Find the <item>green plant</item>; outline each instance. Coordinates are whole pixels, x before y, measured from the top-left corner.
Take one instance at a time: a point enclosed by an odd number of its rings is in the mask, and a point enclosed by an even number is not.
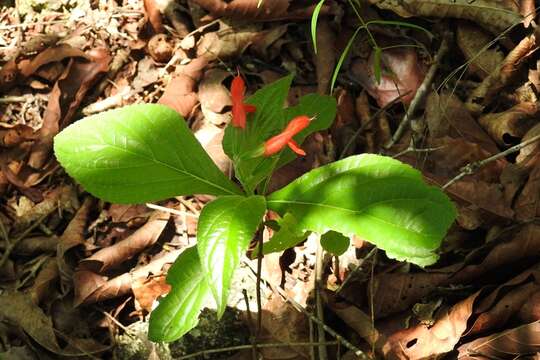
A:
[[[218,197],[204,207],[199,217],[197,246],[185,250],[170,269],[167,278],[172,290],[151,314],[149,336],[153,341],[171,341],[180,337],[196,325],[199,312],[207,299],[214,298],[220,317],[223,313],[232,276],[253,237],[263,224],[263,218],[268,209],[282,215],[280,220],[266,225],[279,229],[264,249],[280,251],[301,241],[311,232],[322,234],[324,248],[338,253],[348,246],[347,236],[356,234],[385,250],[388,256],[423,266],[434,263],[437,258],[435,252],[455,216],[454,207],[441,190],[426,185],[418,171],[391,158],[370,154],[352,156],[311,171],[276,192],[267,195],[267,185],[272,173],[295,158],[297,153],[303,152],[298,145],[311,133],[328,128],[335,117],[336,103],[332,97],[312,94],[303,97],[295,107],[283,108],[293,76],[287,76],[261,89],[245,101],[257,110],[227,127],[223,142],[224,150],[233,161],[238,185],[220,172],[195,138],[182,118],[174,111],[164,106],[152,104],[133,105],[91,116],[71,125],[56,136],[54,144],[56,156],[67,172],[94,195],[108,201],[120,203],[137,203],[158,200],[177,195],[210,194]],[[236,91],[236,106],[245,106],[242,91]],[[276,152],[276,140],[280,143],[281,151]]]
[[[348,41],[338,60],[333,72],[330,88],[330,93],[332,93],[340,70],[356,38],[361,30],[365,30],[368,36],[369,42],[373,49],[374,57],[373,69],[375,80],[380,83],[382,76],[382,71],[381,56],[383,51],[390,48],[413,46],[415,45],[401,45],[385,47],[380,47],[375,38],[369,29],[369,25],[383,25],[403,27],[425,32],[428,36],[433,37],[432,33],[423,27],[410,23],[400,21],[384,20],[373,20],[365,22],[359,11],[362,7],[360,0],[348,0],[350,6],[353,10],[360,23]],[[317,25],[320,12],[326,0],[319,0],[313,12],[311,19],[311,36],[315,54],[317,52]]]

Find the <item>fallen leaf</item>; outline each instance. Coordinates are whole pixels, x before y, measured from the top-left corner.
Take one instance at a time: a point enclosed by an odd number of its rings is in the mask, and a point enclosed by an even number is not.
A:
[[[383,347],[383,351],[386,357],[401,359],[420,359],[432,356],[444,354],[453,350],[456,345],[467,328],[467,321],[472,315],[474,303],[480,292],[477,292],[464,300],[458,303],[453,306],[437,319],[435,323],[431,326],[420,324],[393,334],[389,336],[387,342]]]
[[[469,22],[461,21],[457,23],[457,29],[456,38],[458,46],[463,53],[465,57],[469,62],[469,67],[470,71],[478,76],[482,79],[496,71],[498,66],[504,61],[504,56],[501,50],[489,48],[491,41],[493,41],[493,36],[485,31],[480,26]]]
[[[232,105],[230,94],[223,84],[223,81],[231,75],[227,72],[220,69],[211,69],[205,72],[204,76],[199,85],[199,92],[198,94],[201,105],[201,109],[206,120],[215,125],[219,126],[229,122],[230,114],[225,114],[224,111],[225,107]]]
[[[533,354],[540,351],[540,321],[530,323],[482,338],[477,339],[473,341],[463,345],[458,348],[459,354],[457,359],[477,359],[479,355],[487,359],[514,359],[522,355]]]
[[[156,243],[166,226],[170,217],[170,213],[156,211],[149,219],[147,223],[136,231],[131,235],[119,242],[115,244],[100,250],[88,258],[84,259],[79,262],[79,269],[91,271],[97,273],[102,273],[130,259],[145,249]]]
[[[231,174],[232,168],[232,162],[228,156],[225,153],[223,149],[222,142],[224,134],[224,129],[218,127],[211,124],[205,124],[200,128],[194,131],[194,135],[201,144],[210,157],[220,170],[227,175]]]
[[[81,50],[65,44],[62,44],[57,46],[51,47],[46,49],[30,60],[22,60],[18,65],[21,75],[25,77],[28,77],[36,72],[41,67],[46,64],[60,61],[66,58],[76,57],[80,57],[87,60],[91,60],[89,56]]]
[[[240,56],[253,41],[259,37],[259,26],[252,24],[244,25],[240,27],[237,26],[233,27],[221,21],[220,20],[218,30],[204,34],[197,44],[197,57],[204,57],[210,60],[223,59],[228,59]]]
[[[192,111],[198,102],[198,97],[195,91],[196,84],[202,76],[202,71],[208,63],[208,61],[204,56],[193,60],[188,64],[181,67],[179,71],[170,81],[167,85],[158,103],[169,106],[184,117],[187,117]]]
[[[316,35],[317,46],[316,61],[318,93],[324,95],[329,91],[329,87],[334,69],[336,58],[336,34],[330,25],[330,21],[326,19],[321,19],[318,24]]]
[[[35,169],[39,169],[43,168],[52,150],[53,138],[60,130],[69,125],[77,109],[86,93],[96,81],[99,75],[107,71],[109,66],[110,56],[107,50],[101,48],[95,50],[90,53],[91,61],[84,61],[76,60],[71,62],[55,85],[49,98],[49,102],[43,118],[43,124],[39,132],[39,140],[34,143],[28,165]]]
[[[380,64],[382,75],[379,83],[375,74],[375,64],[376,60],[375,51],[372,52],[367,63],[361,60],[356,60],[352,66],[352,74],[363,86],[370,95],[374,97],[380,107],[384,107],[398,98],[405,104],[409,104],[415,95],[418,88],[422,83],[425,73],[424,69],[419,60],[416,51],[411,48],[393,48],[382,52]]]
[[[540,160],[536,161],[536,165],[531,172],[525,185],[521,193],[517,199],[514,208],[516,216],[516,219],[522,222],[526,222],[534,219],[540,216]]]
[[[51,288],[57,279],[58,277],[58,266],[55,258],[51,257],[45,263],[42,267],[37,276],[30,290],[30,295],[32,300],[35,304],[39,305],[43,299],[50,296]]]
[[[491,113],[481,116],[477,121],[499,145],[505,146],[514,145],[535,125],[537,121],[535,117],[538,112],[538,106],[534,103],[521,103],[501,113]]]
[[[138,307],[149,313],[152,309],[154,304],[157,299],[166,294],[171,290],[171,286],[165,282],[165,276],[156,276],[146,279],[142,278],[134,279],[132,285],[132,290]]]
[[[152,26],[153,30],[157,33],[161,33],[165,31],[162,21],[161,12],[158,4],[159,0],[144,0],[144,8],[149,21]]]

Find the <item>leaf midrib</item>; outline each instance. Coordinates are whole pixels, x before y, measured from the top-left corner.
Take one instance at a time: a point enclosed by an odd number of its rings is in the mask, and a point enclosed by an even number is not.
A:
[[[108,143],[106,146],[125,152],[129,154],[137,156],[153,162],[185,175],[186,176],[191,177],[200,181],[210,186],[224,191],[228,194],[234,195],[238,195],[238,194],[220,186],[200,177],[181,169],[163,162],[154,157],[151,158],[143,154],[127,150],[127,149]]]

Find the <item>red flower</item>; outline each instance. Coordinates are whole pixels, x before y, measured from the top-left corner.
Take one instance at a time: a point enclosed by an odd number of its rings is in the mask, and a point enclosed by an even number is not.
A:
[[[281,151],[285,146],[289,146],[290,149],[300,156],[305,156],[306,154],[304,150],[300,148],[297,142],[292,138],[297,134],[306,128],[309,124],[311,120],[307,115],[301,115],[292,119],[284,130],[279,134],[267,140],[264,145],[264,151],[263,155],[267,157],[271,156]]]
[[[240,75],[234,76],[231,86],[232,110],[232,125],[235,127],[245,128],[246,124],[247,113],[252,113],[256,111],[256,107],[254,105],[244,104],[245,84],[243,80]]]

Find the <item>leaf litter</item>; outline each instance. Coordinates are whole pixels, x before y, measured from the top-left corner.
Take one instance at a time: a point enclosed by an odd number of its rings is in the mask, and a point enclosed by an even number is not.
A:
[[[535,31],[537,22],[534,1],[372,0],[359,9],[360,20],[347,2],[326,1],[321,8],[316,36],[317,54],[310,43],[309,25],[315,4],[306,1],[204,0],[178,1],[136,1],[114,2],[61,1],[21,8],[3,5],[0,9],[0,192],[3,198],[0,214],[1,287],[0,300],[0,355],[24,354],[32,359],[45,349],[47,358],[70,356],[104,358],[127,353],[114,344],[135,325],[143,324],[159,298],[170,290],[164,279],[169,266],[183,249],[194,244],[197,216],[209,197],[174,198],[155,205],[126,206],[95,201],[61,171],[51,154],[52,137],[66,126],[86,114],[139,102],[158,102],[169,106],[185,117],[213,159],[227,175],[233,170],[221,146],[224,126],[230,121],[229,83],[239,70],[246,80],[248,93],[293,70],[296,74],[289,102],[295,104],[295,94],[329,92],[335,67],[346,48],[334,94],[338,101],[338,116],[330,131],[312,135],[302,147],[310,154],[277,171],[268,187],[276,189],[311,169],[346,155],[371,152],[395,156],[421,170],[427,181],[446,188],[460,214],[441,249],[441,261],[426,270],[390,260],[358,238],[341,257],[324,256],[323,288],[314,289],[317,241],[311,237],[285,252],[264,256],[263,276],[276,286],[263,291],[263,330],[257,332],[253,275],[247,269],[257,261],[246,260],[237,291],[239,317],[260,342],[304,343],[322,339],[295,304],[317,314],[317,299],[322,297],[326,323],[369,355],[400,359],[417,359],[429,357],[509,359],[538,353],[540,287],[539,283],[540,142],[534,142],[484,164],[457,181],[452,180],[469,166],[538,136],[538,47]],[[317,346],[295,346],[267,348],[260,353],[267,359],[309,358]],[[146,358],[169,358],[172,352],[143,341],[139,352]],[[450,32],[449,51],[439,62],[433,79],[428,76],[442,38]],[[388,145],[410,106],[414,106],[409,125],[389,149]],[[348,48],[347,40],[363,23],[368,23]],[[189,338],[221,348],[220,342],[203,342],[194,329]],[[227,345],[248,345],[244,335],[235,340]],[[233,358],[251,358],[251,351],[241,350]],[[342,349],[328,344],[329,359]],[[429,29],[430,36],[407,24]],[[247,305],[241,290],[247,289]]]

